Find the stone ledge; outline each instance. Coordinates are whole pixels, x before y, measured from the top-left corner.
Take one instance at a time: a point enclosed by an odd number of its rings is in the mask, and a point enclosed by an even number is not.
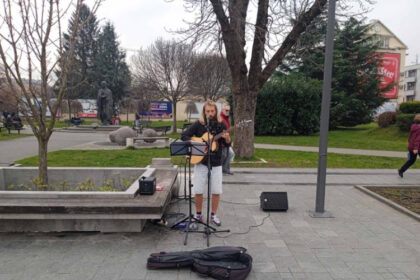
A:
[[[136,195],[132,197],[112,197],[101,198],[88,196],[83,198],[77,197],[42,198],[37,197],[15,198],[0,196],[0,232],[45,232],[78,231],[125,232],[141,232],[148,219],[160,219],[166,210],[172,197],[177,195],[179,189],[177,171],[177,166],[166,166],[162,169],[149,168],[145,175],[152,175],[156,176],[158,184],[163,186],[163,190],[157,192],[153,195]],[[138,189],[137,181],[136,194]]]
[[[65,220],[61,219],[55,220],[49,220],[43,219],[41,220],[0,220],[0,232],[54,232],[77,231],[119,232],[140,232],[142,231],[147,220],[146,219],[126,220],[128,219],[120,220],[97,219],[85,220]]]
[[[139,188],[139,184],[138,180],[143,176],[147,177],[152,176],[156,170],[155,168],[93,168],[68,167],[53,167],[49,168],[49,172],[60,171],[68,171],[74,173],[73,176],[76,176],[79,170],[94,172],[111,171],[122,171],[126,170],[133,171],[140,171],[144,170],[144,172],[137,177],[126,191],[113,192],[77,191],[0,191],[0,198],[32,199],[38,198],[55,199],[72,199],[76,198],[87,199],[91,198],[104,199],[129,198],[134,198]],[[5,168],[0,168],[0,179],[4,183],[0,182],[0,183],[5,189],[5,173],[15,170],[17,173],[28,172],[32,171],[37,172],[38,169],[34,167],[7,167]]]

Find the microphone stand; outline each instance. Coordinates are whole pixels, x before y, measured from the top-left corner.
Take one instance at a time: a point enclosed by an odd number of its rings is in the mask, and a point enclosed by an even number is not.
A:
[[[213,138],[210,138],[210,120],[208,115],[206,119],[207,123],[206,128],[208,137],[207,142],[208,146],[207,155],[207,164],[208,170],[207,174],[208,182],[208,186],[207,211],[207,220],[205,225],[204,234],[206,235],[207,239],[207,246],[208,248],[210,244],[209,239],[211,233],[224,232],[230,232],[230,230],[218,230],[215,228],[209,225],[210,223],[209,218],[210,220],[210,205],[211,187],[210,189],[211,183],[211,168],[212,170],[211,161],[211,151],[213,142]]]
[[[178,226],[183,223],[187,223],[186,224],[184,232],[185,232],[184,245],[188,245],[187,244],[188,237],[190,232],[196,233],[199,232],[204,233],[204,231],[198,231],[198,224],[202,224],[205,226],[206,224],[196,219],[192,213],[192,188],[193,186],[191,178],[191,159],[193,152],[194,146],[190,143],[186,143],[186,150],[187,160],[185,165],[185,169],[188,164],[188,193],[189,209],[188,216],[181,220],[174,223],[171,227],[171,229],[177,229]],[[187,174],[185,174],[185,183]]]

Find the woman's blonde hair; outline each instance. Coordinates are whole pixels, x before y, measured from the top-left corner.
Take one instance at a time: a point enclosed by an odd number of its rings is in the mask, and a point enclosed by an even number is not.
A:
[[[204,103],[204,104],[201,115],[199,120],[202,125],[206,124],[206,120],[205,109],[206,106],[213,106],[215,109],[217,120],[218,122],[222,122],[222,121],[218,112],[218,108],[215,102],[209,100]]]
[[[414,123],[419,124],[420,124],[420,114],[416,114],[414,118]]]

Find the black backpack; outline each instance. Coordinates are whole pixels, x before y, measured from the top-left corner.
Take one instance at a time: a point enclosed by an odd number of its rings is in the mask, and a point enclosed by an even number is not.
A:
[[[188,251],[168,253],[167,252],[155,253],[151,254],[148,260],[147,267],[151,269],[166,268],[170,268],[191,267],[192,270],[202,276],[209,276],[216,279],[227,280],[239,280],[246,279],[252,268],[252,257],[246,253],[246,249],[241,247],[221,246],[200,250]]]

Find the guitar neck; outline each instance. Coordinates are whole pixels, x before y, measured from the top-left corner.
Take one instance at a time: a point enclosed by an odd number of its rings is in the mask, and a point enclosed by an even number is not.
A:
[[[224,132],[229,132],[233,130],[234,128],[234,126],[231,127],[223,132],[220,133],[215,135],[213,139],[213,141],[217,141],[222,136]]]
[[[216,141],[221,137],[223,133],[227,131],[229,132],[235,128],[236,127],[245,127],[251,123],[252,123],[252,120],[244,120],[246,121],[242,121],[226,130],[225,131],[218,134],[214,136],[213,140]]]

